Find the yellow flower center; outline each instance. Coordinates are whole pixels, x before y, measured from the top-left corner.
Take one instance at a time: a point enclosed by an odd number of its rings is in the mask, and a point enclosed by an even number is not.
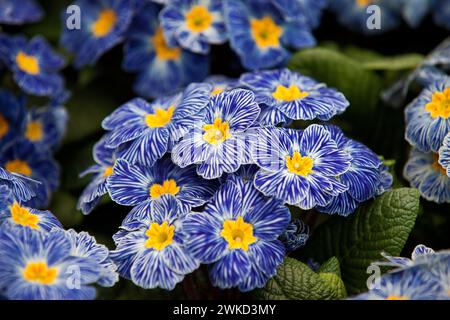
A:
[[[438,154],[434,154],[434,161],[432,165],[433,169],[438,172],[439,172],[443,175],[446,176],[446,169],[443,168],[438,161],[439,161],[439,156]]]
[[[156,250],[162,250],[173,242],[174,232],[175,227],[172,225],[169,226],[167,222],[160,225],[157,223],[152,223],[148,229],[145,234],[148,238],[145,243],[145,248],[152,248]]]
[[[151,43],[152,43],[156,53],[156,55],[159,59],[164,60],[178,60],[180,56],[181,52],[181,48],[172,48],[168,46],[166,42],[164,37],[162,28],[160,26],[156,31],[156,33],[151,38]]]
[[[23,271],[23,275],[24,279],[30,282],[36,282],[42,284],[49,285],[53,284],[56,280],[58,273],[57,268],[53,267],[49,268],[45,262],[29,262]]]
[[[173,179],[168,179],[170,180],[165,180],[162,185],[157,183],[153,184],[150,188],[150,194],[151,198],[157,198],[164,194],[168,194],[175,195],[180,191],[180,187],[178,186],[177,185],[175,180]]]
[[[303,158],[299,152],[294,152],[293,156],[286,156],[286,164],[288,171],[304,177],[313,172],[312,167],[313,169],[314,162],[312,158],[305,156]]]
[[[163,127],[171,121],[175,108],[174,106],[170,106],[167,110],[161,108],[157,108],[154,114],[147,114],[145,117],[145,121],[148,127],[152,128],[156,128]]]
[[[445,119],[447,119],[450,115],[450,88],[446,88],[443,92],[435,92],[432,97],[432,101],[426,104],[425,109],[427,111],[431,113],[431,117],[434,118],[439,117],[439,116]]]
[[[210,144],[215,145],[222,143],[227,139],[231,137],[230,131],[229,129],[229,125],[227,121],[222,122],[222,118],[216,118],[213,124],[206,124],[202,127],[205,132],[203,135],[203,139]]]
[[[42,123],[38,121],[32,121],[28,123],[26,130],[25,135],[27,139],[34,142],[39,141],[42,139],[43,135],[43,130]]]
[[[280,101],[291,101],[301,99],[306,97],[310,94],[308,93],[310,92],[302,91],[295,85],[291,85],[288,87],[286,87],[282,85],[278,85],[275,90],[272,94],[273,98],[274,98]]]
[[[212,23],[213,18],[211,14],[206,7],[199,5],[194,5],[190,11],[186,13],[185,18],[188,29],[194,32],[201,32],[209,28]]]
[[[249,249],[249,245],[257,241],[257,238],[253,234],[253,227],[251,224],[244,222],[243,217],[238,217],[235,221],[231,220],[226,220],[223,225],[223,228],[221,232],[221,236],[228,242],[229,249],[242,249],[246,251]]]
[[[391,295],[389,296],[384,300],[408,300],[408,297],[404,296]]]
[[[251,31],[252,36],[256,43],[258,47],[262,48],[273,47],[279,47],[279,40],[284,30],[274,22],[272,18],[267,16],[260,19],[251,19],[250,23]]]
[[[39,224],[39,217],[35,214],[31,213],[28,209],[22,207],[16,202],[14,202],[12,206],[10,208],[11,217],[13,221],[17,224],[22,226],[27,227],[34,229],[39,229],[38,222]]]
[[[20,70],[29,74],[35,75],[39,74],[40,70],[40,67],[37,58],[31,55],[28,55],[22,51],[18,51],[20,52],[16,55],[16,63]]]
[[[99,14],[96,21],[92,24],[91,29],[92,32],[94,36],[99,38],[107,35],[111,32],[117,21],[117,16],[114,10],[112,9],[103,9]]]
[[[357,5],[360,7],[366,7],[371,4],[375,2],[377,0],[356,0]]]
[[[0,114],[0,139],[1,139],[5,136],[6,136],[9,131],[9,124],[5,117],[4,116]]]
[[[212,96],[214,96],[219,94],[223,92],[224,90],[224,88],[222,87],[216,87],[212,90],[211,95]]]
[[[32,174],[32,169],[28,166],[27,162],[20,160],[11,160],[5,164],[5,169],[11,172],[18,173],[27,176],[31,176]]]
[[[113,167],[111,166],[107,167],[106,167],[103,173],[104,178],[105,177],[108,177],[113,174]]]

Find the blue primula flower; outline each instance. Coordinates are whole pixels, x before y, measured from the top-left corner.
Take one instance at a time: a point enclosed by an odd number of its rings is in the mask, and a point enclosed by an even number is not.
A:
[[[265,197],[255,189],[251,181],[245,181],[237,176],[234,180],[228,180],[219,190],[202,212],[192,212],[187,215],[183,223],[183,229],[187,236],[187,247],[193,255],[203,263],[210,264],[209,273],[212,284],[223,289],[237,287],[242,291],[249,291],[253,289],[263,287],[269,279],[275,275],[277,266],[282,263],[285,253],[284,245],[277,239],[287,226],[290,220],[290,211],[278,200]]]
[[[254,99],[254,95],[251,91],[242,89],[235,89],[230,91],[223,92],[212,97],[208,104],[202,112],[199,119],[193,125],[193,129],[187,134],[182,139],[172,150],[172,159],[178,166],[185,167],[192,164],[197,164],[197,173],[206,179],[212,179],[220,177],[224,172],[229,173],[235,172],[241,165],[250,163],[249,144],[245,131],[252,126],[258,117],[260,109]]]
[[[0,185],[8,187],[16,198],[22,201],[25,201],[29,200],[37,194],[40,183],[24,175],[15,172],[11,172],[0,166]]]
[[[257,102],[270,108],[275,109],[282,113],[286,118],[294,120],[311,120],[317,118],[321,120],[328,120],[332,117],[345,111],[349,104],[343,94],[332,88],[327,88],[325,84],[319,82],[295,72],[285,69],[268,71],[258,71],[245,74],[241,76],[240,82],[251,89],[255,94]]]
[[[51,96],[61,91],[64,85],[64,79],[58,72],[65,64],[63,57],[53,51],[53,50],[44,38],[40,36],[36,36],[29,41],[23,36],[15,36],[9,37],[1,34],[0,39],[0,58],[2,58],[6,65],[13,73],[14,79],[18,86],[24,91],[29,94],[41,96]]]
[[[96,163],[95,165],[91,166],[81,173],[80,178],[88,174],[95,174],[92,180],[80,196],[76,207],[84,213],[82,214],[89,214],[97,205],[100,201],[103,195],[108,194],[107,181],[113,172],[113,168],[116,158],[116,150],[107,147],[106,142],[108,138],[108,135],[106,135],[96,143],[93,149],[93,157]]]
[[[0,232],[0,255],[2,259],[0,266],[0,288],[4,288],[4,294],[8,299],[17,300],[33,300],[92,299],[96,296],[95,288],[88,285],[95,283],[99,277],[99,268],[97,263],[90,259],[71,256],[71,244],[68,238],[58,228],[53,232],[46,233],[42,232],[36,232],[29,228],[2,228]]]
[[[25,123],[26,108],[25,105],[25,99],[21,97],[16,97],[8,91],[4,90],[0,90],[0,147],[13,143],[20,136],[24,129]]]
[[[16,199],[10,190],[5,185],[0,185],[0,227],[9,226],[18,226],[27,227],[34,230],[50,231],[53,227],[62,228],[61,224],[55,216],[49,211],[42,211],[24,206],[21,205],[21,201]]]
[[[319,26],[322,14],[322,12],[325,8],[328,0],[270,0],[282,13],[287,19],[297,19],[302,16],[304,16],[308,24],[311,28],[315,28]]]
[[[338,181],[347,186],[348,190],[333,197],[330,203],[323,207],[316,208],[322,212],[347,216],[356,210],[359,204],[376,196],[391,186],[384,184],[385,179],[384,174],[388,175],[387,181],[392,183],[392,177],[386,170],[379,170],[385,168],[375,153],[363,144],[345,137],[341,129],[332,125],[327,125],[326,127],[339,148],[348,154],[352,158],[349,170],[337,177]]]
[[[63,29],[60,40],[62,46],[75,55],[74,65],[78,68],[87,65],[94,65],[102,55],[123,40],[132,18],[133,12],[133,1],[125,0],[77,0],[73,4],[79,6],[81,13],[81,19],[79,28],[70,28],[66,26],[67,20],[66,12],[63,12]]]
[[[284,245],[288,253],[292,252],[305,245],[309,237],[309,227],[302,221],[298,219],[293,219],[293,221],[288,225],[286,229],[281,235],[279,239]]]
[[[274,128],[258,130],[258,140],[253,149],[253,158],[260,169],[256,175],[254,181],[255,187],[267,196],[273,196],[280,199],[289,204],[298,206],[303,209],[310,209],[316,206],[326,206],[333,197],[347,190],[347,186],[334,178],[349,171],[352,158],[343,150],[339,148],[325,127],[314,124],[302,131],[298,130]]]
[[[141,215],[130,215],[128,220],[122,224],[120,231],[113,236],[117,248],[110,253],[113,260],[117,265],[119,273],[124,277],[131,280],[137,285],[147,289],[159,287],[171,291],[177,284],[183,280],[184,276],[198,268],[199,263],[186,249],[184,232],[182,224],[183,215],[179,207],[179,203],[173,196],[163,195],[158,199]]]
[[[441,294],[439,299],[448,300],[450,299],[450,253],[448,251],[442,254],[442,258],[438,260],[438,262],[433,261],[433,264],[429,264],[428,270],[431,272],[438,282],[441,288]]]
[[[38,2],[34,0],[23,0],[19,1],[15,0],[2,0],[0,3],[0,24],[6,24],[17,25],[36,22],[40,20],[44,16],[44,12]]]
[[[193,207],[197,207],[202,205],[210,199],[216,189],[216,183],[212,181],[207,181],[202,179],[196,174],[195,167],[181,168],[174,165],[169,156],[159,161],[152,167],[132,165],[122,159],[117,160],[112,174],[107,181],[107,187],[112,200],[122,205],[131,206],[137,206],[131,211],[145,213],[153,201],[165,194],[173,195],[179,203],[179,209],[184,212],[188,211]]]
[[[36,191],[36,196],[26,202],[27,206],[40,208],[47,206],[50,199],[51,192],[55,191],[59,184],[60,169],[55,160],[51,158],[50,154],[46,151],[42,152],[35,147],[32,143],[26,140],[19,140],[14,144],[4,149],[0,156],[0,165],[11,173],[19,174],[39,182]],[[15,195],[19,198],[22,197]]]
[[[207,77],[204,81],[205,82],[211,84],[213,87],[211,93],[212,96],[216,95],[225,91],[231,90],[240,87],[240,82],[236,79],[229,78],[221,75],[212,75]]]
[[[391,30],[397,27],[401,22],[401,14],[403,1],[381,0],[334,0],[329,2],[329,7],[336,15],[339,23],[356,32],[368,34],[377,34]],[[378,9],[381,12],[379,16],[381,20],[379,24],[369,28],[371,20],[370,19],[374,12],[370,7],[372,5],[376,5]]]
[[[446,0],[431,0],[431,4],[432,8],[433,16],[435,23],[444,27],[450,30],[450,6],[448,1]]]
[[[124,58],[122,66],[125,71],[134,72],[138,73],[137,79],[134,85],[134,90],[141,96],[154,98],[176,93],[185,86],[192,82],[201,81],[206,77],[209,71],[209,56],[196,54],[183,49],[177,46],[169,47],[164,37],[162,28],[159,23],[158,16],[160,6],[151,3],[147,3],[139,10],[133,19],[126,42],[124,46]]]
[[[239,56],[244,67],[248,69],[257,69],[274,67],[285,63],[290,54],[286,47],[298,49],[315,46],[315,40],[305,19],[285,19],[274,5],[268,1],[252,0],[243,1],[241,0],[225,0],[224,5],[225,19],[229,34],[231,46]]]
[[[446,172],[447,176],[449,176],[450,178],[450,134],[449,132],[444,139],[443,144],[439,149],[439,163]]]
[[[193,52],[203,54],[209,53],[210,48],[210,44],[221,44],[226,42],[227,38],[227,33],[222,12],[222,0],[173,0],[161,11],[160,15],[161,25],[164,31],[164,35],[170,47],[178,45]]]
[[[406,269],[420,264],[424,264],[428,263],[428,259],[429,255],[433,255],[435,252],[434,250],[422,244],[415,246],[410,258],[389,256],[385,251],[380,254],[387,260],[383,261],[372,262],[373,265],[393,267],[396,268],[391,271],[398,271]]]
[[[444,77],[433,83],[423,90],[418,97],[409,104],[405,109],[406,129],[406,140],[413,146],[424,152],[432,151],[437,152],[441,146],[445,137],[450,131],[450,106],[447,102],[450,98],[450,77]]]
[[[427,200],[439,203],[450,203],[450,178],[447,176],[446,171],[439,163],[439,154],[431,152],[427,153],[416,149],[412,149],[408,160],[404,168],[403,174],[413,187],[418,189],[422,197]]]
[[[178,141],[196,122],[200,121],[200,112],[206,105],[210,96],[211,84],[194,84],[188,86],[184,92],[168,98],[161,98],[149,103],[140,98],[136,98],[124,104],[103,120],[102,125],[105,130],[111,131],[106,146],[110,148],[122,147],[118,157],[125,159],[131,163],[137,163],[143,165],[151,166],[166,153],[170,151],[174,143]]]

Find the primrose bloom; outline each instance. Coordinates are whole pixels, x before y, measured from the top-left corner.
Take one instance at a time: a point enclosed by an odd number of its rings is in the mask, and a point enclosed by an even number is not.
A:
[[[90,259],[71,256],[71,244],[68,238],[57,229],[53,232],[36,232],[29,228],[1,228],[0,233],[0,255],[2,259],[0,266],[0,285],[6,298],[13,300],[58,300],[65,299],[69,300],[94,299],[96,294],[95,289],[89,285],[95,283],[100,275],[97,263]],[[76,273],[77,278],[73,278]]]
[[[133,281],[136,285],[148,289],[159,287],[168,290],[173,290],[177,283],[181,282],[186,274],[190,273],[199,267],[199,263],[186,249],[182,219],[182,213],[179,207],[179,203],[172,195],[163,195],[152,203],[150,207],[141,215],[130,214],[127,221],[123,223],[119,232],[113,236],[117,248],[110,253],[113,260],[117,265],[119,273],[124,277]]]
[[[9,144],[14,142],[18,136],[20,136],[24,129],[24,121],[26,114],[25,100],[21,97],[16,97],[8,91],[1,89],[0,92],[0,146],[2,147]]]
[[[173,144],[179,140],[201,117],[200,111],[205,107],[209,99],[211,88],[209,84],[194,84],[188,86],[184,92],[168,98],[161,98],[149,103],[140,98],[136,98],[124,104],[103,120],[102,125],[104,129],[111,132],[105,146],[109,148],[116,148],[121,146],[119,157],[125,159],[131,163],[151,166],[167,152],[171,149]]]
[[[406,140],[413,146],[422,151],[426,152],[430,151],[437,152],[441,146],[445,137],[450,131],[450,77],[443,77],[431,84],[421,92],[419,96],[409,104],[405,110],[406,128]]]
[[[34,230],[41,230],[47,232],[54,228],[62,228],[61,224],[53,214],[49,211],[42,211],[30,208],[22,205],[20,200],[17,200],[9,189],[5,185],[0,185],[0,227],[11,226],[16,226],[27,227]]]
[[[132,211],[142,212],[146,212],[153,201],[166,194],[173,195],[178,202],[180,211],[188,211],[193,207],[197,207],[202,205],[209,200],[215,191],[217,184],[213,181],[207,181],[202,179],[196,174],[195,167],[181,168],[174,165],[169,157],[157,161],[153,167],[133,165],[122,159],[117,160],[113,169],[113,173],[107,181],[107,188],[112,200],[122,205],[131,206],[136,206]]]
[[[122,67],[125,71],[137,73],[137,77],[134,87],[135,92],[144,97],[160,97],[166,95],[177,93],[181,88],[193,82],[202,81],[207,75],[209,71],[209,57],[205,55],[201,55],[193,53],[178,46],[169,46],[166,41],[158,17],[160,6],[153,3],[144,3],[133,18],[124,47],[124,58]]]
[[[429,263],[427,258],[432,256],[435,252],[433,249],[429,248],[424,245],[420,244],[415,247],[411,255],[411,259],[403,257],[395,257],[391,256],[384,252],[380,253],[387,261],[378,261],[371,264],[381,266],[395,267],[394,272],[406,269],[410,267],[415,266],[420,264]]]
[[[243,74],[240,79],[241,83],[255,92],[256,101],[260,104],[279,111],[288,119],[297,120],[311,120],[317,118],[321,120],[328,120],[334,116],[343,112],[348,107],[349,103],[342,93],[310,78],[286,69],[280,69],[268,71],[259,71]]]
[[[164,33],[170,47],[178,45],[193,52],[203,54],[209,54],[210,44],[221,44],[226,42],[227,38],[227,33],[222,13],[222,0],[173,0],[162,10],[160,15],[161,23]]]
[[[332,214],[336,214],[347,216],[353,212],[361,203],[372,198],[389,189],[392,183],[392,177],[388,172],[384,172],[384,166],[375,153],[363,144],[345,137],[341,129],[332,125],[327,125],[326,127],[339,148],[348,154],[351,158],[351,164],[348,171],[337,177],[338,181],[347,186],[348,190],[335,196],[327,206],[317,208],[319,211]],[[387,174],[387,179],[383,175]]]
[[[101,200],[102,196],[108,193],[107,184],[107,180],[113,173],[113,168],[116,158],[116,154],[115,149],[107,148],[106,143],[109,135],[106,135],[96,143],[93,149],[93,157],[96,163],[97,164],[91,166],[81,173],[80,176],[84,176],[88,174],[93,174],[94,176],[92,180],[84,190],[79,199],[76,207],[84,213],[82,214],[89,214]]]
[[[225,19],[230,39],[230,44],[239,56],[244,67],[248,69],[257,69],[275,67],[285,63],[290,54],[286,47],[292,47],[296,49],[315,46],[315,40],[311,33],[310,28],[303,17],[300,19],[285,19],[275,6],[269,1],[250,0],[246,1],[238,0],[224,0],[224,5]]]
[[[237,287],[242,291],[249,291],[253,289],[263,287],[268,280],[275,275],[277,266],[282,262],[285,252],[283,244],[277,239],[287,226],[290,219],[289,210],[278,200],[265,197],[254,188],[251,181],[246,181],[236,175],[233,179],[223,184],[212,200],[207,204],[203,212],[192,212],[187,215],[183,223],[183,229],[187,237],[187,247],[193,255],[203,263],[210,264],[209,273],[212,284],[223,289]]]
[[[351,157],[337,146],[330,133],[325,127],[314,124],[302,131],[298,130],[273,128],[263,129],[258,130],[258,140],[253,149],[253,158],[260,169],[256,175],[254,181],[255,187],[267,196],[273,196],[289,204],[298,206],[303,209],[310,209],[316,206],[325,206],[330,202],[331,198],[347,190],[347,186],[334,178],[347,172],[351,164]]]
[[[92,65],[96,63],[100,56],[122,41],[124,37],[131,20],[133,12],[133,1],[125,0],[79,0],[72,3],[80,8],[81,14],[80,28],[69,29],[66,25],[66,12],[63,13],[63,21],[62,30],[60,41],[63,47],[75,55],[74,66],[80,68],[86,65]]]
[[[53,51],[53,50],[44,38],[40,36],[36,36],[29,41],[24,36],[14,36],[10,37],[3,35],[0,38],[0,57],[8,68],[13,72],[13,76],[15,81],[20,88],[28,94],[40,96],[52,96],[63,90],[64,79],[58,72],[65,64],[63,57]]]
[[[241,165],[250,163],[249,144],[246,134],[258,117],[260,109],[254,99],[254,95],[251,91],[242,89],[236,89],[224,92],[212,97],[208,104],[203,110],[199,119],[195,122],[193,127],[172,150],[172,160],[182,168],[192,164],[197,164],[197,173],[206,179],[212,179],[220,177],[224,172],[229,173],[235,172]]]
[[[440,164],[439,154],[431,152],[427,153],[413,148],[410,153],[409,158],[404,168],[403,173],[406,180],[408,180],[413,187],[418,189],[422,197],[429,201],[432,201],[438,203],[450,203],[450,178],[447,176],[446,171]]]
[[[318,27],[320,23],[323,9],[327,6],[327,0],[270,0],[281,12],[285,18],[290,19],[298,19],[303,16],[306,20],[307,24],[312,28]]]
[[[19,1],[15,0],[2,0],[0,3],[0,24],[20,25],[21,24],[37,22],[43,17],[44,13],[41,7],[37,1],[33,0],[23,0]]]

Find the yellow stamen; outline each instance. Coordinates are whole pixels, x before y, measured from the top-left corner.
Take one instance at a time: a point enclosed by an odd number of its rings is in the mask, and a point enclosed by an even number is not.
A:
[[[392,295],[388,296],[385,300],[408,300],[408,297],[404,296],[401,296]]]
[[[199,5],[194,5],[190,11],[186,13],[185,17],[186,23],[188,29],[194,32],[201,32],[207,29],[212,25],[213,17],[206,7]]]
[[[229,125],[227,121],[222,122],[222,118],[216,118],[213,124],[206,124],[202,127],[205,132],[203,135],[203,139],[210,144],[215,145],[222,143],[227,139],[229,139],[231,136],[229,128]]]
[[[92,24],[91,29],[92,32],[94,36],[99,38],[102,37],[106,36],[111,32],[115,25],[117,21],[117,16],[114,10],[112,9],[103,9],[99,14],[96,21]]]
[[[33,75],[37,75],[40,71],[40,67],[37,58],[31,55],[28,55],[22,51],[18,51],[20,52],[16,55],[16,63],[20,70],[29,74]]]
[[[260,19],[251,19],[250,23],[251,31],[252,36],[256,43],[258,47],[262,48],[275,47],[279,47],[280,43],[279,41],[283,31],[282,27],[278,26],[270,17],[267,16]]]
[[[286,164],[288,171],[304,177],[313,172],[312,167],[313,169],[314,162],[312,158],[305,156],[303,158],[299,152],[294,152],[293,156],[286,156]]]
[[[219,94],[223,92],[224,90],[224,88],[222,87],[216,87],[212,90],[211,95],[212,96],[214,96]]]
[[[377,0],[356,0],[357,5],[360,7],[366,7],[375,2]]]
[[[57,268],[53,267],[49,268],[46,262],[29,262],[23,271],[23,275],[24,279],[30,282],[36,282],[40,284],[49,285],[53,284],[56,280],[58,273]]]
[[[41,122],[37,121],[32,121],[27,124],[25,135],[27,139],[34,142],[39,141],[43,138],[43,127]]]
[[[34,229],[39,229],[38,222],[39,224],[39,218],[36,214],[30,213],[30,211],[26,208],[22,207],[16,202],[14,202],[12,206],[10,208],[11,217],[13,221],[17,224],[22,226],[27,227]]]
[[[178,60],[181,54],[181,49],[179,48],[172,48],[168,46],[166,42],[164,37],[162,28],[160,27],[159,27],[151,38],[151,43],[152,43],[156,53],[157,58],[161,59],[162,60]]]
[[[111,166],[107,167],[106,167],[103,173],[104,178],[105,177],[108,177],[113,174],[113,167]]]
[[[6,136],[9,131],[9,124],[5,117],[4,116],[0,114],[0,139],[1,139]]]
[[[32,170],[27,163],[27,162],[20,160],[11,160],[5,164],[5,169],[11,172],[18,173],[27,176],[31,176],[32,174]]]
[[[163,127],[171,121],[175,108],[174,106],[170,106],[167,110],[165,110],[161,108],[157,108],[154,114],[147,114],[145,117],[145,121],[148,126],[148,127],[153,128]]]
[[[151,198],[157,198],[164,194],[168,194],[175,195],[180,191],[180,187],[178,186],[177,185],[175,180],[173,179],[168,179],[170,180],[165,180],[162,185],[157,183],[153,184],[150,188],[150,194]]]
[[[228,242],[229,249],[241,249],[245,251],[249,250],[249,245],[257,241],[257,238],[253,234],[253,227],[251,224],[244,222],[243,217],[238,217],[235,221],[231,220],[226,220],[223,225],[223,228],[221,232],[221,236]]]
[[[304,98],[308,96],[310,92],[302,91],[295,85],[291,85],[288,87],[286,87],[282,85],[278,85],[275,90],[272,94],[273,98],[274,98],[280,101],[292,101]]]
[[[172,225],[169,226],[167,222],[160,225],[157,223],[152,223],[149,228],[145,233],[148,238],[145,243],[145,248],[152,248],[156,250],[162,250],[173,242],[174,232],[175,227]]]
[[[436,92],[433,94],[431,102],[427,103],[425,107],[425,110],[431,113],[431,117],[433,118],[440,117],[446,119],[450,116],[450,88],[446,88],[444,91],[440,92]]]

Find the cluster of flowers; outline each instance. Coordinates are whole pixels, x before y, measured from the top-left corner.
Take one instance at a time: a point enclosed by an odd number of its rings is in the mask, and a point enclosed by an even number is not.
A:
[[[373,263],[374,266],[385,266],[394,268],[379,278],[372,284],[372,289],[366,293],[364,293],[353,298],[357,300],[448,300],[450,289],[450,251],[441,251],[437,252],[423,245],[418,245],[413,251],[410,259],[402,257],[393,257],[383,254],[387,261],[382,261]]]
[[[118,204],[133,207],[114,237],[117,248],[110,254],[120,274],[143,288],[159,287],[170,290],[201,263],[210,265],[209,272],[212,284],[221,288],[237,287],[244,292],[261,286],[274,275],[286,252],[294,250],[306,242],[308,227],[297,220],[292,221],[287,205],[346,216],[352,213],[360,203],[380,194],[390,187],[393,179],[375,153],[362,144],[346,137],[338,127],[328,124],[313,124],[301,130],[275,126],[297,120],[327,120],[345,110],[349,103],[342,94],[310,78],[285,69],[244,73],[239,80],[220,78],[219,82],[192,83],[182,92],[170,97],[157,99],[150,103],[140,98],[133,99],[118,108],[102,122],[102,126],[107,132],[94,148],[94,159],[98,163],[86,170],[95,176],[79,199],[79,206],[84,213],[88,214],[106,193]]]

